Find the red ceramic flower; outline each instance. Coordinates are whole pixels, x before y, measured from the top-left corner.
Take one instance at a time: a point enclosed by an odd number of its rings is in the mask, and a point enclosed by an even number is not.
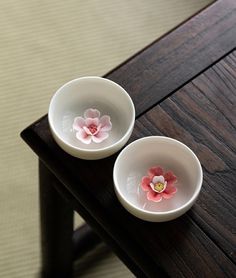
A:
[[[142,179],[141,184],[142,189],[147,192],[147,199],[151,201],[158,202],[160,202],[164,197],[164,199],[168,199],[172,198],[175,193],[177,192],[177,188],[173,185],[177,180],[176,176],[170,171],[164,173],[163,169],[159,166],[155,167],[153,167],[148,170],[148,176],[144,176]]]
[[[73,128],[76,132],[76,138],[82,142],[86,144],[90,144],[92,141],[96,143],[99,143],[103,141],[108,138],[109,134],[108,133],[111,129],[112,128],[112,124],[109,116],[105,115],[101,117],[100,116],[100,112],[96,109],[95,109],[89,108],[91,109],[87,109],[84,113],[84,118],[82,117],[77,117],[74,119]]]

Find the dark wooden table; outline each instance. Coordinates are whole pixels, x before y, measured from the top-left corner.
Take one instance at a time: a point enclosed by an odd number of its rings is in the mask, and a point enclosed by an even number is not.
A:
[[[176,220],[164,223],[151,223],[140,220],[129,214],[119,203],[113,190],[112,172],[116,155],[99,161],[85,161],[72,157],[59,148],[52,138],[49,129],[47,116],[43,117],[22,132],[22,137],[39,157],[40,183],[40,196],[42,247],[42,272],[45,277],[70,277],[73,259],[90,248],[102,238],[137,277],[236,277],[236,204],[235,200],[236,186],[236,77],[236,0],[222,0],[215,3],[150,45],[105,76],[121,85],[130,93],[136,107],[137,117],[134,130],[130,141],[149,135],[164,135],[178,139],[190,147],[200,159],[204,173],[204,180],[202,190],[198,200],[191,210]],[[89,225],[81,228],[73,233],[73,211],[77,211]],[[96,187],[92,186],[96,175]]]

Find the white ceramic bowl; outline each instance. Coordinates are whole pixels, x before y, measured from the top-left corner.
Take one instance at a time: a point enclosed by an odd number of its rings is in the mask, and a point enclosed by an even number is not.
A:
[[[135,120],[135,112],[134,105],[129,95],[121,86],[110,80],[100,77],[90,76],[76,79],[69,82],[59,88],[52,98],[50,103],[48,116],[50,128],[53,136],[55,140],[62,149],[73,156],[83,159],[92,160],[104,158],[113,154],[123,147],[128,140],[132,132]],[[87,145],[77,139],[75,135],[75,131],[72,129],[74,118],[78,116],[83,116],[84,111],[89,108],[98,109],[101,113],[101,115],[109,115],[112,123],[112,129],[109,133],[109,137],[101,143],[92,143]]]
[[[172,138],[159,136],[150,136],[135,141],[124,148],[117,158],[114,167],[113,176],[116,195],[123,206],[132,214],[141,219],[154,222],[160,222],[172,220],[180,216],[190,209],[196,200],[200,191],[203,177],[201,165],[197,157],[192,150],[182,143]],[[152,201],[147,200],[146,194],[140,186],[142,177],[146,175],[148,170],[152,167],[160,165],[166,170],[171,170],[177,177],[177,181],[176,185],[177,191],[172,198],[167,200],[163,199],[162,201],[157,203]]]

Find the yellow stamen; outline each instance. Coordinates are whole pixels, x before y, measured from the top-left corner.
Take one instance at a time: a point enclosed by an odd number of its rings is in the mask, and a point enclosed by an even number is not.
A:
[[[159,182],[154,185],[154,189],[159,192],[163,190],[164,188],[164,184],[160,182]]]

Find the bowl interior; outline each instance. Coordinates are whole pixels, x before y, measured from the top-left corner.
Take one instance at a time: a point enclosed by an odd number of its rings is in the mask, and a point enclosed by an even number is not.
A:
[[[133,123],[135,115],[132,100],[122,87],[111,81],[100,77],[86,77],[73,80],[66,84],[58,90],[52,99],[49,110],[49,115],[51,127],[53,127],[55,133],[67,144],[79,149],[98,150],[111,146],[121,139]],[[112,123],[112,129],[109,133],[109,137],[101,143],[92,143],[87,145],[79,141],[76,137],[72,127],[73,123],[75,117],[82,116],[83,118],[84,111],[89,108],[98,109],[102,115],[109,115]]]
[[[152,136],[154,137],[147,137],[134,142],[123,150],[117,159],[114,170],[114,175],[115,185],[120,195],[131,205],[139,209],[152,212],[168,212],[179,208],[184,205],[200,190],[202,177],[201,167],[197,158],[194,154],[188,147],[176,140],[166,137]],[[146,195],[147,193],[143,191],[140,185],[142,177],[147,175],[147,170],[154,166],[162,166],[165,171],[172,170],[177,177],[177,181],[176,186],[178,191],[171,199],[167,200],[164,199],[158,203],[147,200]]]

